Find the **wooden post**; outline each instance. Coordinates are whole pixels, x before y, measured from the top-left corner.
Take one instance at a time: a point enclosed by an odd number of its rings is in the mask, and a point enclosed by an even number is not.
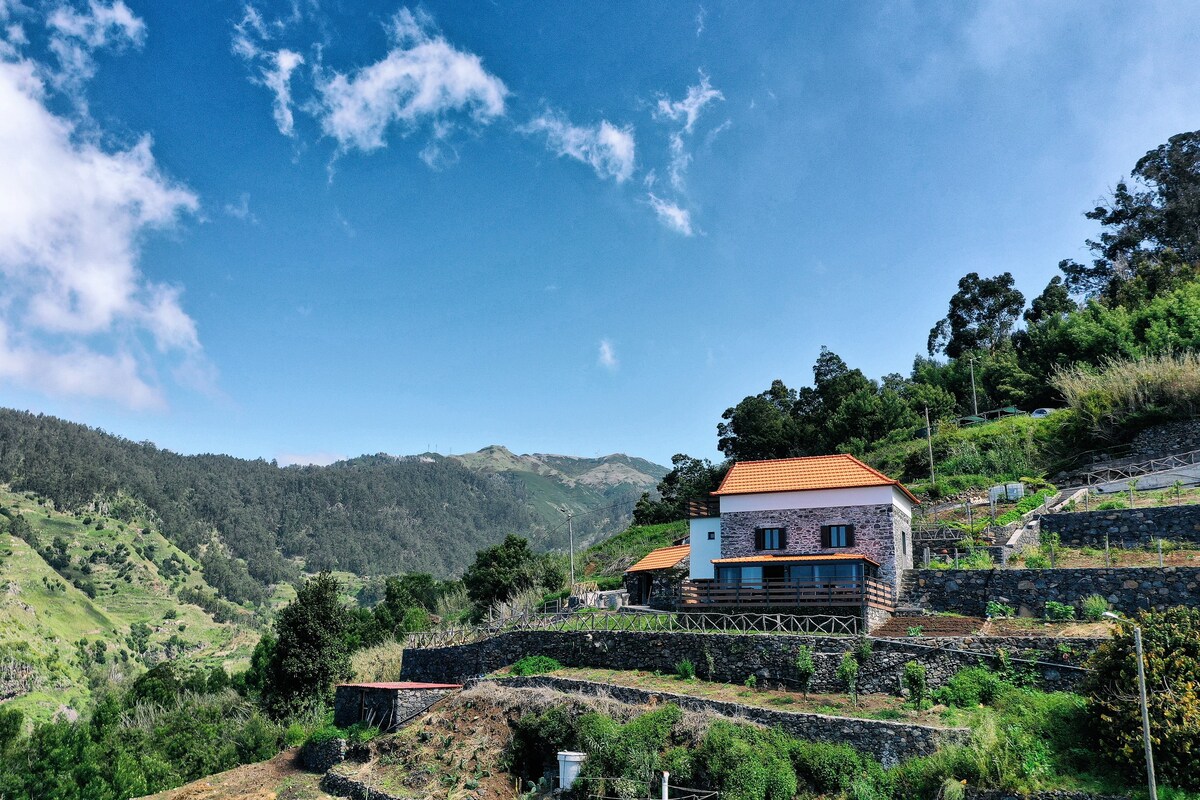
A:
[[[1160,568],[1163,567],[1163,552],[1162,545],[1163,541],[1161,537],[1160,537],[1157,544],[1158,556],[1158,565]]]
[[[1106,566],[1110,568],[1112,567],[1111,561],[1110,550],[1109,535],[1106,531],[1105,536],[1105,552]]]

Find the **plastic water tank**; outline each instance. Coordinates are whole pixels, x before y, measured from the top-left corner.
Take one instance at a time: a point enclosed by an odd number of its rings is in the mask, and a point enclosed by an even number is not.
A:
[[[586,753],[570,751],[561,751],[557,753],[559,767],[560,789],[569,790],[578,776],[582,763],[588,757]]]
[[[1022,499],[1025,495],[1025,488],[1023,484],[1018,482],[1006,484],[1005,488],[1007,493],[1007,499],[1010,501],[1014,501]]]

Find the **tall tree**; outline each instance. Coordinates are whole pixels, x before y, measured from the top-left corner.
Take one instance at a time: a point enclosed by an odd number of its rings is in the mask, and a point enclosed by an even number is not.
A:
[[[931,329],[927,344],[929,356],[941,351],[951,358],[957,358],[966,352],[982,350],[993,352],[1007,340],[1020,316],[1025,302],[1024,295],[1015,288],[1015,281],[1011,273],[1006,272],[991,278],[981,278],[978,273],[970,272],[958,281],[958,290],[950,299],[948,314]]]
[[[795,415],[798,394],[777,378],[767,391],[745,398],[735,406],[726,410],[722,416],[723,422],[718,424],[718,447],[729,458],[735,461],[780,458],[797,455],[798,439]]]
[[[327,701],[333,684],[348,677],[350,669],[349,650],[345,641],[350,619],[347,610],[340,601],[338,581],[328,573],[322,573],[304,584],[293,601],[281,611],[276,623],[276,640],[266,672],[263,690],[263,705],[272,716],[279,718],[317,708]]]
[[[1054,276],[1040,295],[1033,300],[1029,309],[1025,311],[1024,316],[1025,321],[1030,324],[1035,324],[1051,318],[1060,318],[1073,311],[1078,310],[1078,304],[1072,299],[1062,276]]]

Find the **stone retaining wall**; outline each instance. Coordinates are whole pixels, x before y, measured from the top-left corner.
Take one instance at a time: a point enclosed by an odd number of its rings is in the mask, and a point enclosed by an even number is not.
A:
[[[801,644],[812,648],[817,669],[811,685],[812,691],[843,691],[834,673],[843,653],[854,646],[853,638],[780,635],[741,635],[676,632],[623,632],[548,631],[506,633],[484,641],[452,647],[406,650],[400,679],[437,682],[460,682],[496,671],[528,655],[547,655],[570,667],[673,672],[682,659],[692,660],[699,678],[741,684],[752,673],[760,683],[798,688],[794,657]],[[999,649],[1010,655],[1051,662],[1029,665],[1043,687],[1066,690],[1076,685],[1082,674],[1077,665],[1098,640],[1021,637],[974,637],[962,639],[873,639],[874,653],[860,671],[860,692],[898,693],[903,663],[913,659],[925,665],[930,688],[942,685],[961,667],[996,663]],[[1076,654],[1069,663],[1062,663],[1056,646],[1066,643]]]
[[[323,742],[311,742],[304,745],[300,752],[301,761],[307,771],[320,773],[326,772],[335,765],[343,762],[347,756],[347,739],[336,738]]]
[[[1161,424],[1146,428],[1135,436],[1131,448],[1130,457],[1141,460],[1148,460],[1200,449],[1200,420],[1190,419]]]
[[[1116,547],[1134,547],[1147,544],[1159,538],[1170,541],[1200,543],[1200,505],[1187,505],[1063,513],[1042,516],[1042,532],[1058,534],[1063,545],[1074,547],[1104,547],[1106,535],[1110,545]]]
[[[1143,609],[1161,609],[1181,605],[1192,607],[1200,606],[1200,567],[1119,568],[964,570],[917,570],[910,597],[902,598],[901,605],[916,605],[932,611],[950,611],[975,616],[985,615],[988,601],[996,601],[1017,607],[1024,616],[1042,617],[1047,600],[1075,606],[1085,597],[1095,594],[1103,595],[1115,610],[1128,614]]]
[[[586,681],[545,676],[499,679],[501,684],[518,688],[546,688],[573,694],[600,695],[631,705],[671,702],[685,710],[746,720],[768,727],[777,727],[793,737],[804,740],[850,745],[860,752],[868,753],[887,768],[907,759],[930,754],[945,744],[965,741],[969,731],[895,722],[782,711],[670,693],[658,692]]]

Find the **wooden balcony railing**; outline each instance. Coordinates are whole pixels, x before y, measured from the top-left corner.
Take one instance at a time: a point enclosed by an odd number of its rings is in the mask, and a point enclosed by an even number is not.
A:
[[[684,581],[681,590],[681,606],[774,607],[869,606],[889,611],[894,610],[893,590],[886,582],[873,578],[847,578],[815,581],[779,581],[724,583],[710,580]]]

